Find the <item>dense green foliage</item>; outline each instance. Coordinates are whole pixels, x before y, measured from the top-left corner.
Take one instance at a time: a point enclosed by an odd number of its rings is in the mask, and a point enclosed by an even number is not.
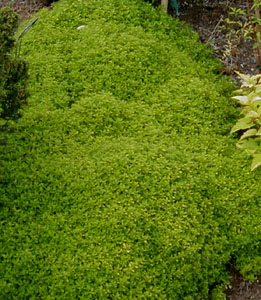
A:
[[[26,90],[27,68],[26,63],[22,60],[15,56],[14,50],[15,42],[14,35],[18,25],[18,17],[11,8],[8,7],[0,9],[0,81],[0,119],[15,119],[19,116],[18,111],[25,103],[27,95]]]
[[[228,278],[227,266],[232,262],[248,278],[261,273],[260,244],[260,169],[250,173],[248,166],[249,162],[235,146],[235,141],[229,134],[238,114],[237,108],[229,100],[232,87],[217,71],[219,66],[188,27],[141,0],[60,0],[51,11],[44,10],[39,13],[40,20],[24,39],[22,53],[30,63],[30,93],[29,103],[7,144],[1,151],[4,174],[1,187],[2,203],[0,210],[1,231],[0,236],[0,299],[158,299],[187,300],[212,298],[218,300]]]

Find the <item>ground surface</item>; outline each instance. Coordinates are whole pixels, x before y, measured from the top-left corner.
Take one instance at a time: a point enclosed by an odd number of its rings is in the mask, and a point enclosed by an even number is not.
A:
[[[257,67],[257,60],[256,55],[253,49],[253,42],[249,40],[241,39],[239,43],[235,43],[232,48],[230,55],[225,55],[227,44],[227,31],[221,30],[221,26],[224,25],[224,21],[228,16],[230,2],[234,5],[232,1],[223,1],[224,5],[219,4],[222,1],[208,1],[206,0],[198,4],[181,6],[180,11],[180,18],[192,25],[194,30],[199,33],[202,42],[207,43],[214,49],[216,56],[220,58],[223,64],[223,72],[229,75],[233,75],[235,70],[243,73],[254,74],[258,72]],[[241,5],[238,8],[244,8],[248,5],[244,1],[240,1]]]
[[[227,300],[260,300],[261,298],[261,284],[260,279],[253,283],[250,283],[246,281],[244,281],[241,275],[234,271],[232,274],[233,276],[231,282],[227,291]]]
[[[222,8],[215,6],[202,7],[202,6],[193,7],[185,6],[181,8],[181,19],[190,23],[193,27],[200,35],[203,42],[208,42],[215,48],[217,56],[221,57],[224,43],[222,34],[216,31],[216,26],[223,15],[225,16],[226,12]],[[234,269],[231,273],[233,277],[227,293],[227,300],[261,300],[261,284],[260,279],[253,283],[246,282],[242,278]],[[233,59],[233,64],[224,65],[224,71],[227,73],[232,73],[234,69],[241,71],[245,71],[245,73],[256,73],[256,59],[252,49],[252,44],[248,42],[241,45],[238,52]],[[14,7],[23,19],[27,19],[33,14],[44,6],[44,5],[36,1],[21,1],[15,1]],[[2,4],[8,1],[3,0]]]

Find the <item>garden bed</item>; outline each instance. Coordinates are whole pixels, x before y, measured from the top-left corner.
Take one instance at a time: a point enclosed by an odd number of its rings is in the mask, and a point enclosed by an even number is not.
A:
[[[30,100],[15,134],[9,137],[9,146],[3,150],[6,172],[3,193],[5,201],[1,212],[4,246],[4,288],[1,295],[5,299],[14,294],[19,298],[52,296],[60,299],[63,291],[65,299],[75,299],[76,295],[122,299],[134,296],[154,299],[189,299],[191,295],[205,297],[219,292],[227,281],[227,267],[236,254],[238,267],[246,272],[250,264],[254,270],[255,252],[259,241],[257,229],[259,225],[258,210],[260,191],[255,185],[261,173],[249,173],[247,160],[235,147],[229,132],[237,114],[235,107],[228,101],[231,91],[230,83],[218,74],[218,65],[205,48],[200,45],[188,29],[145,6],[125,5],[123,1],[117,1],[119,8],[106,1],[99,8],[93,0],[88,7],[71,7],[68,2],[59,13],[58,7],[50,14],[43,10],[38,24],[23,41],[22,54],[31,64]],[[232,270],[233,279],[227,295],[228,299],[260,299],[260,283],[248,284]],[[40,291],[35,290],[40,281],[42,286]],[[83,24],[83,29],[77,30]]]

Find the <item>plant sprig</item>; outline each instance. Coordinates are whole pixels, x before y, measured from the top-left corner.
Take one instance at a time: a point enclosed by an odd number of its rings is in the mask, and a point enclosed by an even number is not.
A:
[[[261,74],[252,76],[245,75],[238,72],[237,73],[243,81],[241,89],[236,91],[239,95],[232,98],[237,99],[242,107],[241,114],[243,115],[232,128],[231,133],[237,132],[241,132],[243,133],[240,138],[238,144],[237,142],[237,147],[245,150],[245,152],[253,157],[251,168],[252,171],[261,165]]]

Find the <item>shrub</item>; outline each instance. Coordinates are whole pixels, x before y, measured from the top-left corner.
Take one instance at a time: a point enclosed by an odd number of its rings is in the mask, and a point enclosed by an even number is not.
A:
[[[235,140],[228,134],[238,115],[237,108],[228,101],[233,88],[226,79],[217,73],[219,65],[187,26],[140,0],[95,0],[83,1],[61,0],[50,11],[44,10],[39,13],[40,18],[30,35],[25,36],[21,53],[30,63],[30,90],[29,105],[23,109],[23,115],[1,156],[6,171],[1,190],[4,205],[0,208],[1,236],[0,299],[207,299],[211,293],[219,297],[229,278],[227,266],[233,260],[245,276],[254,276],[260,273],[260,187],[257,183],[260,177],[260,169],[249,173],[244,155],[234,147]]]
[[[230,132],[243,132],[237,145],[240,148],[245,150],[247,154],[253,155],[253,160],[251,170],[253,170],[260,166],[261,166],[261,85],[260,78],[261,80],[261,75],[250,76],[241,74],[239,74],[243,81],[241,89],[237,91],[241,95],[232,97],[238,100],[242,107],[241,113],[243,117],[239,119]]]
[[[27,70],[27,66],[25,62],[15,55],[14,51],[15,42],[14,35],[18,25],[18,16],[14,13],[12,9],[7,7],[0,9],[0,41],[1,45],[0,52],[0,118],[5,119],[17,119],[19,116],[19,109],[25,104],[27,95],[26,90]]]

